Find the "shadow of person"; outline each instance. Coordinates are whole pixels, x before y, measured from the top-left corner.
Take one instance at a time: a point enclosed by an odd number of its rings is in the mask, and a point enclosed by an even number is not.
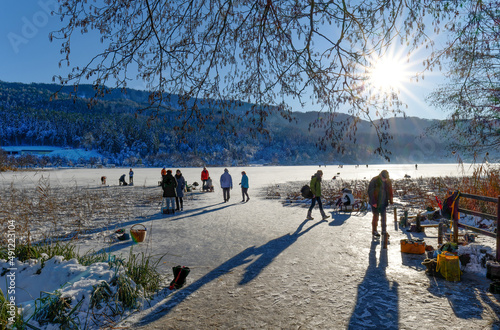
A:
[[[296,242],[298,238],[327,220],[322,220],[313,224],[304,230],[305,225],[309,222],[305,219],[299,226],[295,232],[291,234],[287,234],[272,240],[259,247],[252,246],[246,249],[209,272],[188,286],[171,294],[165,304],[145,316],[138,322],[141,327],[148,324],[168,314],[174,307],[178,305],[203,286],[232,271],[236,268],[243,265],[248,264],[239,285],[245,285],[254,279],[280,254],[294,243]],[[160,295],[167,295],[172,291],[166,288],[157,294]]]
[[[342,214],[343,213],[338,213],[335,215],[332,214],[332,220],[329,224],[329,226],[342,226],[346,220],[347,221],[351,216],[351,214],[350,213],[346,213]]]
[[[398,283],[388,281],[386,274],[386,270],[388,263],[387,249],[380,248],[380,258],[377,265],[376,251],[376,247],[380,244],[376,241],[372,241],[369,256],[369,264],[364,277],[363,281],[359,284],[355,307],[351,316],[348,329],[364,329],[368,328],[385,329],[398,329],[399,310],[398,309]]]
[[[326,220],[322,220],[314,224],[303,231],[303,229],[308,220],[304,220],[294,233],[285,235],[270,241],[267,243],[253,250],[252,254],[257,256],[252,263],[249,264],[245,269],[245,274],[239,284],[243,285],[249,282],[259,275],[262,270],[266,267],[281,253],[290,246],[297,241],[298,238],[323,222],[327,222]]]
[[[436,297],[446,298],[455,316],[464,320],[471,319],[483,319],[484,315],[485,306],[487,303],[492,310],[499,310],[500,306],[496,303],[491,304],[483,298],[488,295],[483,293],[483,297],[480,297],[484,287],[484,283],[471,277],[467,280],[461,279],[467,282],[467,286],[460,282],[451,282],[447,281],[443,278],[434,278],[427,290]]]

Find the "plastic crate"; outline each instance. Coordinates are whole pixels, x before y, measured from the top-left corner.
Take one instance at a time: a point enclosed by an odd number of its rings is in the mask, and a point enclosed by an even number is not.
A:
[[[426,246],[425,242],[421,241],[415,241],[406,239],[402,239],[401,242],[401,252],[405,253],[414,254],[423,254],[427,251],[425,250]]]

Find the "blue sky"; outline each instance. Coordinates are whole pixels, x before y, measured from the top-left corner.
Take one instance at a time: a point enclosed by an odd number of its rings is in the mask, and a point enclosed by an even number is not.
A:
[[[51,83],[53,75],[63,75],[71,69],[65,65],[59,69],[59,62],[62,57],[60,53],[60,41],[49,42],[49,33],[62,27],[59,18],[50,15],[50,11],[55,9],[57,5],[57,0],[24,0],[22,1],[7,1],[2,3],[2,10],[0,16],[0,31],[2,31],[0,41],[0,64],[0,80],[11,82],[18,82],[27,83],[36,82]],[[404,83],[404,90],[401,95],[402,100],[408,104],[409,108],[405,110],[407,115],[433,119],[444,119],[447,115],[439,110],[432,108],[425,103],[425,98],[441,81],[440,74],[438,73],[433,76],[426,76],[426,79],[417,83]],[[71,56],[71,65],[82,65],[88,62],[98,46],[93,38],[87,36],[74,41]],[[140,81],[129,83],[130,88],[142,89],[144,83]],[[320,110],[309,107],[303,110],[294,105],[294,110],[298,111],[311,110]],[[421,61],[417,59],[412,59],[418,66]],[[415,71],[419,68],[414,66]]]

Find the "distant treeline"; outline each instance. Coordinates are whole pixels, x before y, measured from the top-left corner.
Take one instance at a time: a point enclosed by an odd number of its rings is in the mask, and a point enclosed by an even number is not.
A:
[[[218,118],[206,122],[203,130],[193,130],[181,139],[173,127],[179,125],[178,110],[174,107],[162,114],[162,119],[151,121],[148,113],[138,113],[137,109],[146,108],[147,92],[130,90],[125,94],[114,92],[99,100],[89,109],[87,97],[93,95],[92,86],[81,86],[77,93],[81,97],[75,100],[69,97],[67,88],[59,93],[57,99],[49,100],[59,86],[48,84],[28,84],[0,82],[0,146],[28,145],[37,146],[46,145],[94,150],[103,155],[103,159],[85,160],[94,163],[112,163],[118,165],[162,166],[167,165],[189,166],[210,165],[243,165],[252,163],[290,165],[313,164],[332,164],[341,163],[360,164],[383,161],[381,157],[374,154],[377,140],[369,124],[365,122],[359,123],[356,143],[348,145],[343,155],[330,148],[321,151],[317,146],[317,141],[323,132],[319,130],[310,131],[307,124],[320,116],[319,112],[295,113],[297,121],[290,123],[277,115],[268,117],[265,127],[269,136],[248,134],[249,128],[245,119],[236,124],[236,134],[220,134],[216,128]],[[391,162],[434,162],[447,160],[441,141],[428,137],[418,139],[424,128],[436,122],[415,118],[393,118],[394,137],[389,148],[392,152]],[[58,162],[67,165],[67,160],[44,159],[50,163]]]

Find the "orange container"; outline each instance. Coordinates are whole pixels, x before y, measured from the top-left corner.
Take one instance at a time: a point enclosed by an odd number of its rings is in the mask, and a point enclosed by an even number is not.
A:
[[[424,254],[426,246],[425,242],[421,241],[415,241],[406,239],[402,239],[401,242],[401,252],[405,253],[416,254]]]

